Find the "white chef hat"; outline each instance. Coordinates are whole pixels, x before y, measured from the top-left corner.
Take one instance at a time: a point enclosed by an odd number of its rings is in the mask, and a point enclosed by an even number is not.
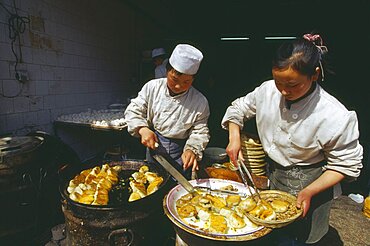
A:
[[[169,59],[169,62],[174,69],[184,74],[192,75],[196,74],[199,68],[201,62],[203,58],[201,51],[190,45],[186,44],[178,44],[173,51]]]
[[[154,58],[161,55],[165,55],[166,53],[164,48],[156,48],[152,50],[152,58]]]

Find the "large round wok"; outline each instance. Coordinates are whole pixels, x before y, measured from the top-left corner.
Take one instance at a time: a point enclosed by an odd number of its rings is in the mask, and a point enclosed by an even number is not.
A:
[[[119,161],[105,162],[101,164],[107,163],[111,166],[115,166],[117,165],[121,166],[122,170],[128,178],[133,172],[138,171],[141,166],[146,165],[148,166],[150,171],[154,172],[161,176],[164,180],[157,191],[152,194],[133,202],[128,202],[128,196],[127,194],[127,198],[119,201],[116,201],[107,205],[93,205],[83,204],[72,200],[69,196],[67,189],[69,182],[72,178],[83,170],[97,166],[102,166],[98,163],[93,163],[80,166],[66,166],[62,167],[59,171],[60,181],[60,192],[63,199],[74,208],[78,209],[79,208],[84,210],[82,211],[91,210],[120,210],[124,209],[131,210],[131,209],[136,210],[147,210],[153,208],[153,204],[160,204],[163,197],[169,190],[165,188],[170,175],[164,170],[162,166],[155,164],[149,163],[145,161],[141,160],[125,160],[123,161]],[[124,188],[127,190],[129,186],[128,182]],[[127,191],[123,190],[121,191],[128,193]]]

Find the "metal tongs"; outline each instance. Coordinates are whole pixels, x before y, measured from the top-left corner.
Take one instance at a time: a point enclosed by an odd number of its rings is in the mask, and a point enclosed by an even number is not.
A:
[[[254,195],[253,197],[252,192],[250,186],[249,187],[247,179],[245,175],[246,173],[248,177],[251,182],[256,193],[259,199],[259,200],[263,200],[262,199],[259,193],[257,186],[256,186],[251,174],[247,167],[245,165],[243,161],[244,160],[238,159],[238,169],[240,173],[240,175],[242,179],[245,186],[246,186],[250,193],[253,199],[255,200]]]

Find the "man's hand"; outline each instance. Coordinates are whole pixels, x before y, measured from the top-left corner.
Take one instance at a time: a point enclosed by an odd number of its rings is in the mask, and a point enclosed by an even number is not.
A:
[[[183,153],[181,157],[182,157],[183,165],[183,169],[185,170],[192,166],[192,171],[194,171],[199,170],[198,163],[196,159],[196,155],[195,154],[192,150],[189,149],[184,152]]]
[[[155,133],[147,127],[141,127],[138,132],[140,134],[141,138],[141,143],[145,146],[149,148],[154,149],[157,147],[156,144],[157,142],[158,144],[158,139]]]

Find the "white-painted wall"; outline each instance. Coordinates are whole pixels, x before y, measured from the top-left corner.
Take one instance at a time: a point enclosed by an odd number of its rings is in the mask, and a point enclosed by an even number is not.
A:
[[[11,135],[26,135],[31,131],[40,130],[50,134],[54,133],[53,122],[59,115],[82,112],[91,109],[104,109],[111,103],[126,102],[127,97],[136,95],[140,83],[137,79],[142,51],[157,32],[157,28],[149,21],[119,0],[100,1],[96,0],[15,0],[16,10],[12,0],[3,0],[0,11],[0,136]],[[94,133],[82,133],[78,131],[68,132],[58,131],[59,136],[76,150],[82,159],[88,158],[102,148],[99,140],[94,139]],[[12,51],[11,42],[9,38],[8,21],[10,15],[8,11],[14,14],[17,10],[18,16],[29,18],[30,23],[25,25],[25,30],[20,35],[20,47],[17,41],[13,48],[19,58],[22,53],[22,59],[18,65],[18,70],[25,70],[30,80],[20,84],[15,78],[15,63],[16,59]],[[100,141],[109,141],[104,138]]]

